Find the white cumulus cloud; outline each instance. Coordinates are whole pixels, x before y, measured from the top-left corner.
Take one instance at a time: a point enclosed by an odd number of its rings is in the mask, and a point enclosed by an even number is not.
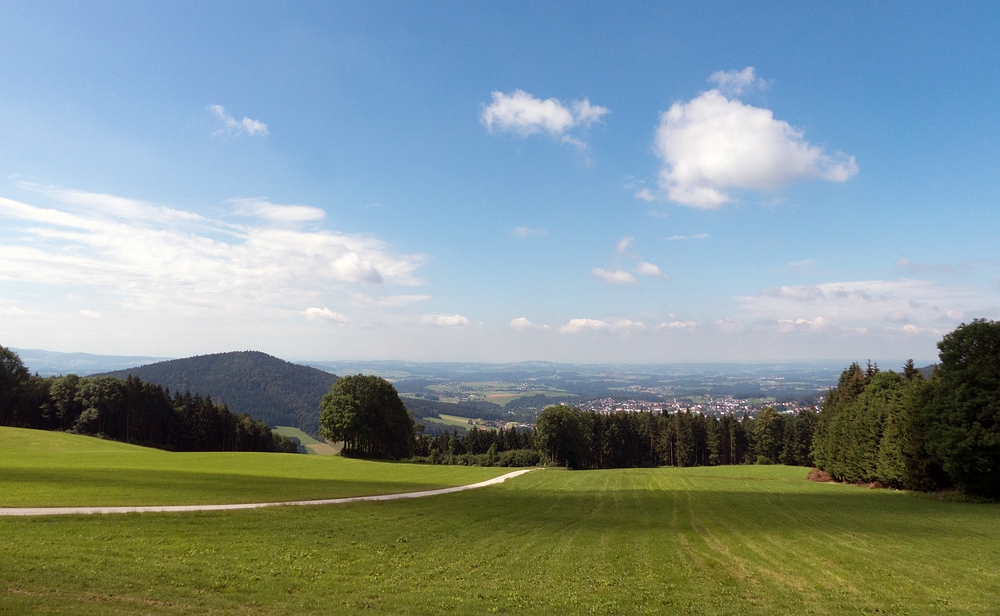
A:
[[[228,113],[222,105],[212,104],[206,109],[222,122],[224,128],[219,130],[215,131],[216,135],[225,133],[234,134],[246,134],[252,136],[264,136],[270,134],[267,125],[262,122],[245,117],[241,120],[238,120]]]
[[[718,88],[710,90],[687,102],[677,102],[661,115],[655,138],[655,151],[665,164],[660,174],[660,184],[670,200],[692,207],[714,209],[732,200],[729,191],[736,189],[773,191],[794,182],[819,179],[842,183],[859,172],[855,158],[841,152],[830,154],[820,147],[807,143],[802,132],[784,121],[775,119],[771,110],[752,106],[728,96]],[[755,78],[749,66],[744,71],[713,74],[713,81],[735,94],[752,83]]]
[[[591,273],[596,277],[609,284],[625,285],[626,284],[635,284],[637,281],[633,275],[626,271],[620,269],[613,271],[608,271],[601,268],[594,268]]]
[[[330,321],[340,323],[346,323],[350,321],[348,317],[340,313],[334,312],[327,308],[312,307],[305,309],[304,314],[308,319],[318,321]]]
[[[636,267],[635,271],[638,274],[662,278],[666,279],[667,277],[660,269],[657,265],[647,262],[640,262]]]
[[[573,145],[580,150],[586,150],[586,142],[566,133],[572,129],[589,127],[610,112],[607,108],[591,104],[587,98],[566,104],[554,98],[542,100],[522,90],[516,90],[509,94],[497,91],[492,92],[492,103],[483,107],[480,119],[489,132],[499,131],[512,133],[522,136],[544,133],[561,138],[561,142]]]
[[[440,314],[427,314],[422,317],[423,324],[445,327],[463,327],[468,325],[468,319],[464,316],[457,314],[450,315]]]
[[[549,325],[531,323],[531,321],[524,317],[512,319],[510,326],[511,328],[517,331],[547,331],[551,329]]]
[[[799,318],[795,319],[779,319],[777,322],[777,328],[779,332],[788,333],[805,329],[816,331],[823,331],[830,325],[830,321],[823,316],[818,316],[812,319]]]

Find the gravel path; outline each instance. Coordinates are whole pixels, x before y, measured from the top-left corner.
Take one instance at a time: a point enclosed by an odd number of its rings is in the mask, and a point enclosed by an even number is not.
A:
[[[384,501],[425,497],[451,493],[480,488],[498,484],[531,471],[531,468],[511,472],[495,478],[477,483],[447,488],[414,492],[328,499],[276,502],[206,505],[143,506],[75,507],[0,508],[0,516],[30,516],[53,515],[170,512],[217,511],[253,509],[280,506],[328,505],[372,501]]]

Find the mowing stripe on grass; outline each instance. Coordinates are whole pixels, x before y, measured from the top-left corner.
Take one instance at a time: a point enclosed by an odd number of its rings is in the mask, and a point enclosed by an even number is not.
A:
[[[25,508],[0,508],[0,516],[30,516],[53,515],[175,512],[216,511],[254,509],[266,507],[291,506],[329,505],[371,501],[382,501],[417,498],[458,492],[495,485],[535,469],[523,469],[508,473],[492,479],[476,483],[446,488],[413,492],[327,499],[275,502],[202,505],[148,506],[92,507],[47,507]]]

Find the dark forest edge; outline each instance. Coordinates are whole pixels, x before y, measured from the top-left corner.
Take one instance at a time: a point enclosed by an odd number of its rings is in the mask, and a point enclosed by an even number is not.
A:
[[[0,426],[4,426],[63,431],[174,451],[246,451],[295,453],[298,449],[297,441],[273,433],[265,422],[255,420],[248,414],[234,414],[224,405],[214,403],[210,397],[176,393],[171,397],[169,390],[143,381],[133,376],[123,379],[112,377],[80,377],[73,375],[43,378],[29,373],[16,353],[0,345]]]
[[[829,392],[818,421],[814,438],[813,455],[817,466],[838,480],[853,483],[876,483],[890,487],[922,491],[956,489],[969,496],[991,499],[1000,498],[1000,322],[978,319],[954,329],[938,343],[940,364],[927,380],[909,362],[901,374],[853,364],[842,372],[838,385]]]

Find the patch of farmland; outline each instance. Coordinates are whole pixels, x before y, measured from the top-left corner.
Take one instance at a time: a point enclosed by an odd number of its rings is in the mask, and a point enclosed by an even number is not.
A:
[[[485,422],[475,419],[453,415],[439,414],[439,422],[452,426],[460,426],[470,430],[474,427],[491,430],[496,430],[497,428]]]

